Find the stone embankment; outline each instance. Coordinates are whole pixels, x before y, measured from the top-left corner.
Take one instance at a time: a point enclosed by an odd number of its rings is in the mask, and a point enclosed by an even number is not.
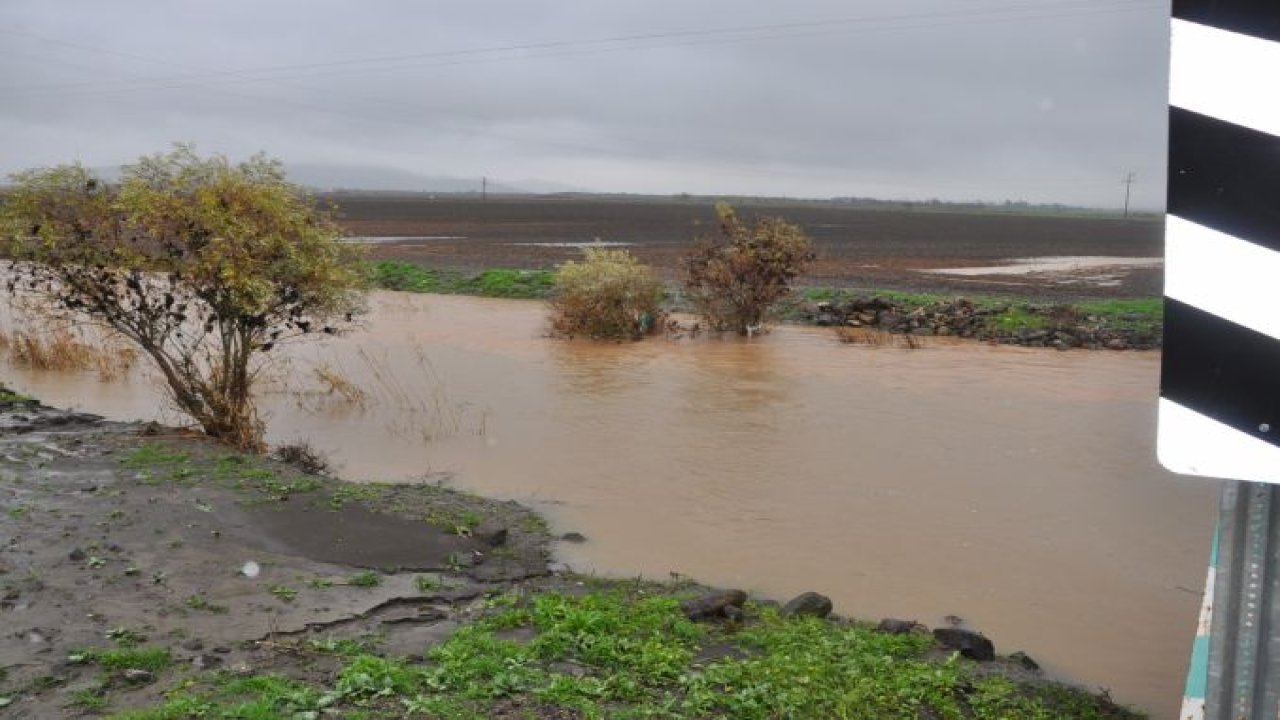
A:
[[[1120,350],[1157,348],[1161,346],[1161,333],[1141,316],[1111,318],[1089,314],[1071,306],[1057,305],[1021,305],[979,304],[963,298],[926,305],[909,305],[873,295],[842,301],[825,301],[806,304],[797,313],[799,320],[821,326],[856,329],[861,328],[897,334],[970,338],[994,343],[1036,347],[1052,347],[1064,350],[1075,348]]]

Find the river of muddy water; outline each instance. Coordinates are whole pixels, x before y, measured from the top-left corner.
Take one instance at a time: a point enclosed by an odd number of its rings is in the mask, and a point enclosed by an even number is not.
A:
[[[304,439],[329,454],[345,477],[374,480],[441,479],[467,490],[526,501],[546,513],[558,531],[581,531],[589,542],[558,547],[559,559],[581,571],[660,578],[677,573],[782,599],[809,589],[829,594],[842,614],[869,619],[892,616],[938,625],[950,613],[992,637],[999,652],[1026,651],[1056,677],[1110,690],[1116,699],[1169,718],[1179,705],[1215,517],[1216,486],[1161,471],[1153,457],[1158,354],[1038,350],[933,341],[918,350],[843,345],[822,329],[785,327],[751,340],[700,337],[614,344],[546,339],[540,303],[380,293],[364,330],[322,343],[294,346],[278,359],[262,402],[274,444]],[[180,420],[160,407],[153,381],[28,372],[3,365],[3,377],[50,404],[74,407],[120,419]]]

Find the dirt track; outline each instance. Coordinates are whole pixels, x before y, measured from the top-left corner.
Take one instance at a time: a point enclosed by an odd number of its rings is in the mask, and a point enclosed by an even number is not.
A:
[[[804,279],[804,284],[960,293],[1006,294],[1060,299],[1151,296],[1161,292],[1161,269],[1151,268],[1129,270],[1116,286],[1097,286],[1045,276],[999,276],[955,277],[919,272],[925,269],[989,266],[1011,258],[1069,256],[1161,257],[1163,225],[1159,218],[1122,219],[1109,217],[871,209],[835,204],[777,203],[740,205],[742,215],[780,215],[803,226],[816,242],[820,258]],[[407,260],[435,267],[475,270],[492,267],[547,268],[581,255],[576,247],[537,245],[544,243],[588,243],[597,239],[630,244],[630,250],[672,278],[690,241],[714,223],[713,202],[700,199],[643,200],[567,197],[478,198],[451,196],[374,196],[341,194],[325,198],[339,205],[342,223],[355,236],[403,236],[407,239],[375,245],[374,258]]]

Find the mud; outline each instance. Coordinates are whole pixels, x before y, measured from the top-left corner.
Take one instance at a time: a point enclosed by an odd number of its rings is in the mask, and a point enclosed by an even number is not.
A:
[[[388,628],[392,648],[423,647],[425,622],[433,633],[447,635],[450,626],[438,621],[457,614],[465,602],[486,592],[491,581],[520,579],[547,574],[546,535],[539,518],[514,504],[489,501],[429,485],[377,489],[306,474],[270,459],[237,455],[210,441],[173,432],[156,437],[153,426],[110,422],[21,402],[0,406],[0,604],[0,695],[11,703],[0,711],[4,717],[43,719],[81,715],[72,699],[102,682],[97,670],[73,661],[80,650],[136,643],[168,649],[179,666],[261,669],[279,637],[320,638],[334,632],[357,636]],[[116,694],[119,708],[153,701],[159,688],[123,683]],[[508,529],[500,547],[461,529],[472,520]],[[385,574],[364,568],[405,569],[437,572]]]

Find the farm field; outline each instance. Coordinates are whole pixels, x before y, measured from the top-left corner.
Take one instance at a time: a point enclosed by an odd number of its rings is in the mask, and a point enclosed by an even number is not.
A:
[[[847,204],[760,200],[738,204],[742,215],[779,215],[803,226],[816,243],[820,257],[802,280],[803,285],[906,290],[919,292],[999,294],[1055,300],[1155,296],[1161,291],[1162,218],[1146,216],[1127,219],[1100,215],[997,212],[866,208]],[[669,279],[675,278],[680,256],[700,231],[714,221],[714,200],[705,198],[671,199],[570,196],[489,197],[335,193],[322,197],[337,206],[341,223],[354,236],[380,238],[373,250],[374,260],[404,260],[430,267],[473,271],[496,267],[547,269],[580,255],[580,245],[598,240],[622,244]],[[1058,266],[1017,272],[1000,266],[1028,258],[1063,258]]]

